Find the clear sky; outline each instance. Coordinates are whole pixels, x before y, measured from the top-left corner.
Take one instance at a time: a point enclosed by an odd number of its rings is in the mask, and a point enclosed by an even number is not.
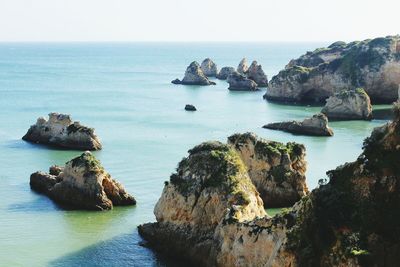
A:
[[[0,0],[0,41],[331,41],[340,40],[349,41],[389,35],[400,34],[400,0],[239,0],[96,0]]]

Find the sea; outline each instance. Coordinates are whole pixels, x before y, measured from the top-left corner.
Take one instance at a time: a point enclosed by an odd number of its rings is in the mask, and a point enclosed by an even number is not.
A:
[[[320,111],[321,107],[288,105],[267,102],[263,98],[266,88],[256,92],[229,92],[226,81],[215,80],[216,86],[188,86],[170,84],[171,80],[182,77],[187,66],[193,61],[200,62],[209,56],[219,67],[228,66],[236,67],[241,59],[246,57],[248,61],[257,60],[270,78],[284,68],[289,61],[328,43],[189,43],[0,43],[0,266],[185,266],[180,262],[158,254],[145,246],[137,231],[138,224],[155,221],[153,208],[161,194],[164,183],[190,148],[204,141],[215,140],[225,142],[228,136],[235,133],[253,132],[262,138],[283,142],[294,141],[305,145],[307,152],[307,184],[310,190],[316,188],[320,179],[326,178],[326,172],[346,162],[355,160],[362,150],[363,141],[375,127],[384,124],[387,120],[329,122],[334,131],[334,137],[313,137],[296,135],[261,128],[267,123],[289,120],[301,120]],[[109,173],[124,185],[137,200],[137,207],[117,207],[110,211],[100,212],[63,210],[45,196],[33,192],[29,185],[30,174],[36,171],[47,171],[51,165],[61,165],[83,152],[57,149],[25,142],[21,138],[38,117],[45,117],[51,112],[71,114],[72,118],[95,129],[103,144],[103,149],[94,153]],[[184,111],[185,104],[194,104],[197,112]],[[389,106],[373,106],[378,109]]]

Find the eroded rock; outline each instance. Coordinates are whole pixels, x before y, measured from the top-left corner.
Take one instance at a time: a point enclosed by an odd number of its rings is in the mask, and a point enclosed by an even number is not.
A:
[[[201,69],[203,72],[207,77],[216,77],[218,73],[218,69],[216,64],[209,58],[206,58],[201,64]]]
[[[227,81],[229,84],[229,90],[238,91],[254,91],[258,90],[257,85],[254,81],[247,78],[243,75],[237,72],[234,72],[228,76]]]
[[[219,72],[216,77],[217,78],[221,80],[226,80],[230,74],[234,73],[236,70],[232,67],[223,67]]]
[[[267,76],[264,72],[261,65],[256,62],[258,61],[253,61],[247,71],[247,78],[248,78],[256,82],[258,87],[267,87],[268,85],[268,80]]]
[[[187,68],[185,72],[185,75],[182,81],[178,79],[173,80],[171,83],[175,84],[194,85],[215,85],[215,82],[210,81],[206,76],[201,69],[199,64],[195,61],[194,60]]]
[[[188,105],[185,105],[185,110],[188,111],[196,111],[197,110],[195,106],[190,104],[186,104]]]
[[[326,100],[326,104],[320,113],[324,113],[327,116],[329,120],[368,120],[372,119],[372,107],[369,96],[367,94],[362,88],[358,88],[354,90],[345,90],[341,91],[330,97]]]
[[[284,70],[280,71],[278,75],[274,76],[269,83],[269,87],[264,97],[269,100],[285,102],[308,103],[324,103],[327,98],[344,89],[354,89],[360,87],[364,88],[373,103],[391,103],[397,100],[397,89],[400,82],[400,36],[388,36],[388,37],[349,43],[337,42],[326,48],[317,49],[313,52],[309,52],[297,59],[290,62]]]
[[[270,123],[263,126],[263,128],[275,130],[279,130],[296,134],[304,135],[319,136],[333,136],[333,131],[328,125],[328,119],[324,114],[320,113],[314,115],[310,118],[307,118],[302,121],[291,121],[274,123]]]
[[[56,202],[76,209],[97,210],[105,210],[112,209],[113,206],[124,205],[132,205],[136,204],[136,200],[130,195],[129,195],[121,184],[112,178],[110,174],[106,172],[97,159],[88,151],[73,159],[65,164],[65,167],[51,166],[49,174],[42,172],[36,172],[31,175],[30,180],[30,185],[32,189],[48,196]]]
[[[70,115],[55,113],[50,113],[48,121],[42,117],[38,118],[36,124],[32,125],[22,139],[26,141],[60,147],[69,149],[86,150],[98,150],[102,148],[100,141],[96,135],[93,128],[90,128],[82,125],[77,121],[72,121]]]
[[[244,57],[240,62],[237,68],[237,72],[243,75],[247,74],[248,69],[249,67],[247,61],[246,57],[245,59]]]

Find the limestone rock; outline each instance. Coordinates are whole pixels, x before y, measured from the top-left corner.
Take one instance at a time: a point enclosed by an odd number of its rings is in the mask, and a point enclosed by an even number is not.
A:
[[[247,71],[247,78],[248,78],[256,82],[259,88],[260,87],[267,87],[268,85],[268,80],[267,76],[264,72],[261,65],[258,64],[257,61],[253,61]]]
[[[273,123],[268,124],[263,126],[263,128],[278,130],[284,131],[296,134],[306,135],[319,136],[333,136],[333,131],[328,125],[328,119],[324,114],[320,113],[321,114],[314,114],[311,118],[307,118],[302,121],[293,121]]]
[[[243,58],[240,62],[237,68],[237,72],[243,75],[247,74],[248,68],[249,68],[248,66],[247,59],[245,58]]]
[[[234,73],[235,71],[236,70],[232,67],[223,67],[219,72],[216,77],[217,78],[221,80],[226,80],[230,74]]]
[[[234,72],[228,76],[227,81],[229,84],[229,90],[242,91],[254,91],[258,90],[257,85],[254,81],[247,78],[243,75],[237,72]]]
[[[56,167],[52,166],[50,169],[50,174],[39,172],[33,173],[30,178],[30,184],[32,189],[46,195],[58,203],[78,209],[95,210],[105,210],[112,209],[113,206],[124,205],[132,205],[136,204],[135,199],[130,195],[126,191],[122,185],[111,177],[104,169],[96,158],[88,151],[66,163],[65,167]]]
[[[344,89],[354,89],[360,87],[364,88],[373,103],[391,103],[397,100],[397,89],[400,82],[400,35],[396,36],[391,36],[358,42],[353,42],[346,44],[342,42],[337,42],[326,48],[317,49],[313,52],[309,52],[297,59],[290,62],[285,69],[271,79],[268,89],[264,97],[268,100],[285,102],[308,103],[324,103],[327,98]]]
[[[22,139],[29,142],[38,143],[71,149],[86,150],[98,150],[102,148],[100,141],[96,135],[93,128],[90,128],[82,125],[77,121],[73,122],[70,115],[55,113],[50,113],[48,121],[41,117],[37,119],[36,124],[32,125]]]
[[[305,160],[305,149],[304,145],[293,143],[289,143],[285,144],[260,138],[252,133],[246,133],[244,134],[237,134],[233,135],[228,138],[228,143],[236,149],[247,168],[249,176],[263,200],[265,207],[290,207],[308,193],[305,174],[307,164]]]
[[[372,108],[369,96],[367,94],[363,89],[359,88],[355,90],[344,90],[330,97],[326,101],[326,106],[320,111],[327,116],[329,120],[370,120],[372,117]]]
[[[181,81],[178,79],[173,80],[171,83],[175,84],[194,85],[215,85],[215,82],[210,81],[206,76],[201,69],[199,64],[195,61],[194,61],[187,67],[184,78]]]
[[[209,58],[206,58],[201,64],[201,69],[206,76],[209,77],[216,77],[218,73],[217,65]]]
[[[190,104],[188,104],[185,106],[185,110],[188,111],[196,111],[197,110],[195,106]]]

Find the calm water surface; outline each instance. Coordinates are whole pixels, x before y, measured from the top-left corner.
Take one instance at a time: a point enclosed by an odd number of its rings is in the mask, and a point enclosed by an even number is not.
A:
[[[287,106],[269,103],[261,99],[264,92],[229,92],[225,81],[218,81],[216,86],[203,87],[171,85],[170,81],[177,77],[182,78],[186,66],[193,60],[200,61],[206,57],[212,57],[219,66],[236,66],[243,56],[250,60],[257,59],[270,78],[278,72],[289,60],[315,48],[325,45],[312,43],[271,44],[191,44],[14,44],[0,44],[0,266],[176,266],[177,262],[167,262],[139,244],[141,240],[136,231],[137,225],[154,220],[153,207],[161,193],[163,181],[167,180],[179,161],[191,147],[205,140],[216,140],[225,141],[228,136],[236,132],[252,131],[265,138],[283,142],[294,141],[306,144],[309,165],[307,176],[309,189],[315,188],[318,180],[325,177],[325,172],[347,161],[354,160],[361,150],[362,142],[374,127],[383,124],[383,120],[368,122],[336,122],[330,123],[336,134],[331,138],[298,136],[260,128],[266,123],[292,119],[301,119],[320,111],[318,107]],[[117,208],[108,212],[63,211],[45,197],[31,191],[29,185],[29,175],[36,170],[47,170],[50,165],[64,163],[81,152],[60,150],[29,144],[20,139],[39,116],[54,112],[71,113],[74,119],[95,128],[104,145],[104,150],[95,153],[109,172],[126,186],[139,202],[136,208]],[[198,108],[197,113],[184,112],[183,107],[190,102]]]

